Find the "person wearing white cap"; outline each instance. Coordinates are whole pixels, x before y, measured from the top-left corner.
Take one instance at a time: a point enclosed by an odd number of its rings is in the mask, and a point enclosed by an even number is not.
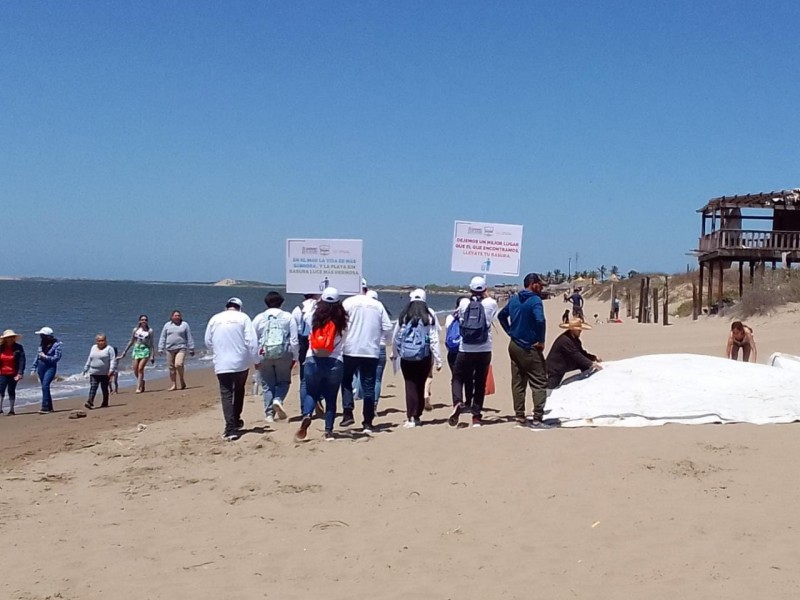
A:
[[[23,346],[19,342],[21,336],[10,329],[6,329],[0,336],[0,414],[3,414],[3,404],[7,390],[9,397],[9,415],[15,415],[16,388],[18,383],[23,379],[26,363],[26,358]]]
[[[376,370],[375,389],[375,411],[377,411],[380,400],[382,388],[382,379],[387,361],[387,355],[386,346],[391,342],[392,332],[390,331],[385,333],[380,342],[380,350],[378,366]],[[363,390],[360,379],[360,376],[357,372],[353,381],[353,387],[354,399],[363,399]],[[378,293],[370,289],[365,294],[376,300],[380,301]],[[390,311],[386,309],[391,320],[392,317]]]
[[[460,413],[466,408],[471,410],[473,427],[480,427],[488,373],[491,364],[492,350],[492,334],[491,327],[498,311],[498,306],[495,300],[488,296],[486,280],[480,276],[474,276],[470,282],[471,298],[462,300],[458,309],[461,337],[461,341],[454,368],[452,383],[453,410],[448,420],[449,425],[454,427],[458,425]],[[473,396],[471,405],[464,405],[464,385],[472,384]]]
[[[348,331],[344,343],[342,387],[343,416],[341,426],[353,425],[354,421],[353,379],[356,372],[360,375],[364,396],[363,407],[363,431],[368,434],[372,434],[375,409],[375,382],[379,360],[381,339],[394,327],[383,304],[366,293],[350,297],[343,301],[343,306],[348,316]]]
[[[56,375],[57,371],[57,366],[62,356],[62,342],[56,339],[52,328],[46,326],[35,332],[39,336],[41,341],[37,353],[37,357],[33,365],[33,372],[38,376],[42,389],[42,401],[39,414],[46,414],[53,413],[54,411],[50,386]]]
[[[431,402],[433,377],[433,365],[431,365],[430,371],[426,379],[424,387],[424,410],[429,411],[433,409]],[[427,302],[427,295],[425,290],[421,288],[417,288],[409,294],[410,301],[416,301]],[[428,306],[428,310],[432,318],[432,323],[436,330],[437,334],[441,334],[441,326],[435,311]]]
[[[206,347],[212,354],[215,373],[219,382],[221,403],[225,424],[223,438],[228,441],[237,440],[244,425],[241,417],[249,368],[254,363],[257,369],[259,365],[258,344],[258,337],[249,316],[242,311],[242,301],[236,297],[232,297],[226,303],[225,310],[215,315],[209,320],[204,337]]]
[[[333,430],[337,406],[337,399],[344,369],[343,362],[343,349],[348,323],[347,315],[339,299],[339,293],[334,287],[324,289],[312,312],[305,317],[310,328],[309,345],[305,366],[306,387],[302,405],[302,422],[294,437],[299,441],[305,440],[320,396],[325,399],[325,440],[334,440]]]

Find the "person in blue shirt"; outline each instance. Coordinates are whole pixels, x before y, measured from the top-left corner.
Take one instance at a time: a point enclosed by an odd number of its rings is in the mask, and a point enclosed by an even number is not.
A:
[[[572,313],[573,318],[579,318],[583,323],[584,319],[583,307],[584,305],[584,300],[578,288],[576,288],[570,298],[573,306]]]
[[[547,397],[547,374],[544,347],[546,328],[543,304],[540,294],[543,286],[540,276],[535,273],[529,273],[523,280],[524,289],[510,298],[509,303],[499,312],[498,321],[510,338],[508,350],[511,364],[512,392],[516,422],[519,426],[546,430],[550,426],[543,422],[544,410]],[[528,422],[525,415],[526,388],[531,387],[533,399],[533,420]]]

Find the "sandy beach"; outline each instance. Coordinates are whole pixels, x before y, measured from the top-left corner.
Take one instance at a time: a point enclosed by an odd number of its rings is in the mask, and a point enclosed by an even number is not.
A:
[[[216,380],[211,371],[191,372],[187,391],[167,393],[168,380],[155,381],[152,393],[112,396],[112,407],[72,421],[68,409],[82,406],[84,398],[58,402],[56,415],[0,417],[0,539],[4,540],[0,597],[16,600],[93,599],[342,598],[796,598],[800,592],[794,510],[800,486],[795,456],[800,452],[798,425],[716,425],[533,431],[513,428],[506,336],[496,332],[493,365],[499,393],[487,399],[487,427],[451,429],[446,424],[450,403],[448,368],[434,379],[434,412],[424,414],[422,429],[403,430],[402,380],[387,371],[376,436],[368,438],[346,429],[335,442],[322,442],[322,424],[315,420],[307,443],[292,441],[299,409],[296,380],[286,403],[292,422],[264,423],[261,398],[248,397],[244,416],[248,432],[236,443],[224,443]],[[599,324],[582,338],[587,349],[609,360],[653,353],[690,352],[722,356],[730,320],[712,317],[694,321],[677,319],[673,325]],[[762,364],[775,351],[800,354],[800,311],[790,306],[774,317],[751,319]],[[564,303],[547,300],[548,347],[557,334]],[[606,303],[587,302],[586,315],[609,313]]]

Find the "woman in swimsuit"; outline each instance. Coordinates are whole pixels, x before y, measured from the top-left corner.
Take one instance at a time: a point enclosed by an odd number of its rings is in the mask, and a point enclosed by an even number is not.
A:
[[[149,325],[147,315],[140,315],[139,320],[139,324],[133,329],[131,338],[119,359],[124,358],[127,354],[128,350],[133,346],[133,371],[137,378],[137,386],[136,393],[141,393],[145,391],[145,369],[148,359],[153,365],[155,360],[154,337],[154,331]]]
[[[728,338],[726,349],[726,357],[734,360],[738,360],[739,350],[742,349],[742,357],[744,362],[750,362],[751,352],[752,354],[752,362],[757,362],[757,351],[752,329],[740,321],[734,321],[731,326],[731,331]]]

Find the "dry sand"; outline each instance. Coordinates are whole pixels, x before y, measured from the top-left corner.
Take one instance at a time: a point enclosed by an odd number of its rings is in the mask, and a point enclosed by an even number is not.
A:
[[[321,423],[315,420],[308,443],[292,442],[296,423],[264,424],[260,399],[248,398],[244,416],[251,429],[237,444],[220,441],[222,423],[213,373],[191,373],[193,388],[182,393],[124,393],[111,401],[124,404],[72,422],[63,413],[0,418],[0,536],[2,552],[0,598],[31,600],[281,598],[797,598],[800,594],[796,501],[800,491],[797,462],[800,445],[798,426],[672,426],[637,429],[520,430],[507,421],[512,413],[505,336],[497,335],[494,368],[499,393],[487,400],[489,425],[479,429],[447,427],[449,375],[446,370],[434,380],[434,409],[421,429],[403,430],[402,382],[387,372],[380,430],[372,439],[348,434],[331,443],[321,441]],[[608,360],[655,352],[723,353],[728,321],[710,318],[672,325],[603,324],[583,335],[586,347]],[[753,321],[761,363],[775,350],[800,354],[800,313],[788,310],[778,317]],[[556,299],[546,302],[552,340],[565,305]],[[293,418],[298,414],[296,382],[286,403]],[[588,303],[586,314],[607,313],[606,304]]]

